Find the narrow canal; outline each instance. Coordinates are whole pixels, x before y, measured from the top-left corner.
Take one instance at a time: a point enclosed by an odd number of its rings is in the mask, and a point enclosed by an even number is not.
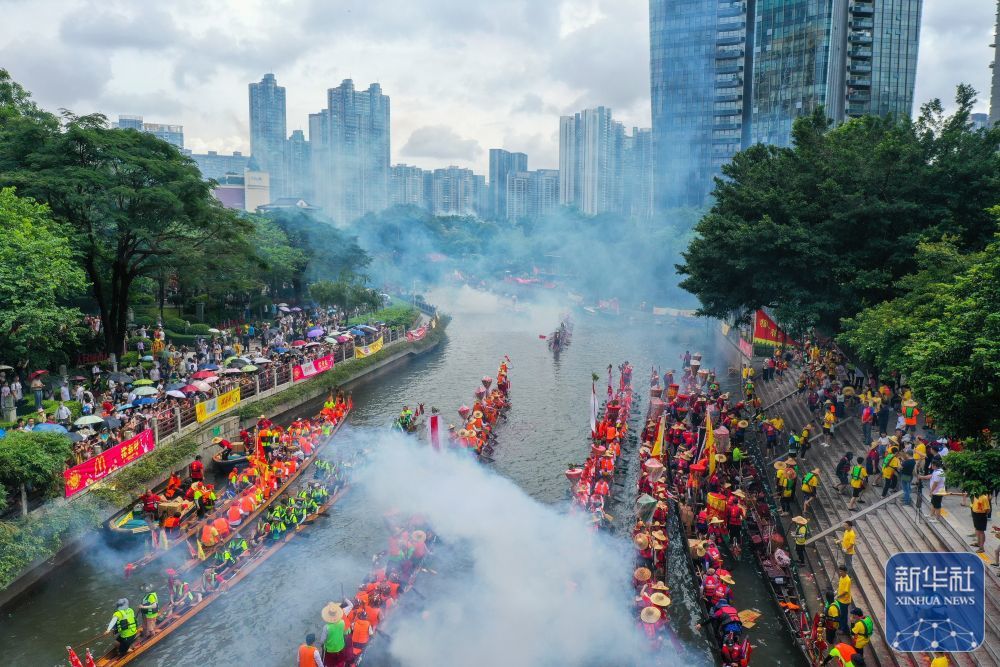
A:
[[[372,447],[374,431],[385,428],[404,404],[435,406],[450,420],[460,404],[467,403],[481,376],[494,374],[500,358],[510,356],[513,408],[501,426],[490,474],[507,479],[539,503],[561,512],[567,501],[566,464],[582,460],[587,450],[589,393],[592,372],[606,377],[606,367],[627,360],[633,364],[642,415],[646,407],[645,387],[650,367],[677,367],[685,350],[703,352],[706,366],[717,368],[724,377],[733,351],[710,323],[658,324],[652,320],[606,319],[579,313],[571,346],[555,358],[539,337],[558,325],[558,310],[527,307],[523,313],[503,309],[490,296],[466,291],[454,296],[434,295],[442,309],[454,315],[446,341],[437,351],[354,386],[355,414],[330,448]],[[294,650],[306,632],[320,630],[319,610],[328,600],[340,598],[341,586],[350,595],[369,570],[372,555],[384,549],[387,536],[381,514],[363,494],[348,493],[332,512],[205,611],[134,664],[179,667],[210,665],[292,665]],[[0,625],[0,665],[64,666],[66,644],[77,646],[103,631],[117,598],[126,596],[137,605],[142,575],[124,581],[123,566],[133,555],[96,544],[50,575],[41,586],[5,610]],[[764,614],[750,635],[756,647],[753,662],[762,665],[799,665],[804,664],[779,622],[778,613],[753,565],[746,561],[734,567],[738,607],[759,609]],[[699,621],[682,550],[674,548],[670,570],[674,601],[671,618],[680,642],[668,646],[656,664],[712,665],[708,640],[694,625]],[[462,587],[462,567],[420,579],[421,597]],[[621,506],[608,511],[627,518],[637,463],[633,461]],[[366,655],[366,666],[401,664],[381,650]],[[621,559],[604,564],[609,569],[629,571],[628,549],[608,551]],[[594,609],[592,632],[602,630],[602,609]],[[104,638],[91,644],[96,657],[111,643]],[[304,406],[302,414],[313,414],[315,406]],[[504,664],[521,664],[515,654]],[[494,627],[497,636],[505,636],[505,628]],[[161,571],[151,579],[162,586]],[[497,522],[494,516],[483,516],[483,522]],[[483,475],[483,485],[497,482]]]

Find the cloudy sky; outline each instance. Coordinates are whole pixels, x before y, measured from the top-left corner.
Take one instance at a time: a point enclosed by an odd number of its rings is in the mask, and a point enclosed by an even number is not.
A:
[[[649,126],[647,0],[248,0],[232,1],[174,0],[162,3],[115,0],[0,0],[0,63],[47,108],[68,108],[79,113],[100,111],[115,119],[119,113],[143,115],[147,121],[184,124],[186,145],[197,152],[249,150],[247,84],[270,70],[287,89],[289,130],[307,127],[307,114],[324,107],[325,89],[352,77],[359,88],[377,80],[392,100],[392,160],[430,167],[458,164],[486,172],[488,148],[497,146],[529,153],[529,168],[558,167],[558,115],[602,103],[627,125]],[[925,0],[916,99],[950,98],[959,80],[973,84],[981,93],[980,110],[987,110],[995,3],[991,0]]]

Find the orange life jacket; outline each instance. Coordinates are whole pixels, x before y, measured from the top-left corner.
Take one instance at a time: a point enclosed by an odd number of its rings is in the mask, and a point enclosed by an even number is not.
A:
[[[228,521],[224,517],[219,517],[213,521],[213,525],[218,532],[220,539],[224,539],[229,533],[230,529]]]
[[[369,640],[371,627],[371,623],[365,619],[355,619],[353,626],[352,636],[352,640],[356,647],[358,646],[365,646]],[[354,651],[359,652],[357,648]]]
[[[227,515],[228,523],[232,526],[239,525],[242,520],[242,514],[240,509],[235,503],[227,510]]]
[[[211,524],[207,524],[202,527],[200,542],[205,546],[215,546],[217,537],[214,530],[214,526]]]
[[[298,667],[322,667],[315,662],[315,655],[316,647],[304,644],[299,647],[298,660]]]

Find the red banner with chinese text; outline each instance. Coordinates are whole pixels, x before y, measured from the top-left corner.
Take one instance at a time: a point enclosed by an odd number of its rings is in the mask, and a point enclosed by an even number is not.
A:
[[[416,329],[408,331],[406,334],[407,341],[412,342],[417,341],[423,339],[426,334],[427,330],[427,326],[425,325]]]
[[[298,381],[309,378],[323,372],[333,369],[334,365],[334,358],[331,354],[304,364],[293,366],[292,371],[293,381]]]
[[[78,465],[72,467],[64,471],[65,491],[65,497],[69,498],[89,486],[141,457],[154,449],[155,445],[155,438],[152,429],[147,429],[130,439]]]
[[[776,346],[788,344],[797,345],[774,321],[769,315],[762,310],[758,309],[755,314],[755,319],[753,333],[753,343]]]

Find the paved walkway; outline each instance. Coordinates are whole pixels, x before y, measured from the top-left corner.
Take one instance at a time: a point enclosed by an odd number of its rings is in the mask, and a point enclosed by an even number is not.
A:
[[[922,507],[904,507],[899,497],[855,520],[857,543],[853,574],[855,603],[876,619],[877,634],[872,644],[876,664],[910,667],[922,667],[929,662],[924,656],[891,652],[886,644],[883,625],[885,614],[884,567],[891,554],[907,551],[975,551],[966,535],[972,532],[969,509],[962,508],[958,497],[947,497],[945,501],[946,516],[943,522],[929,522],[929,501],[926,497]],[[831,437],[824,436],[819,428],[814,428],[813,445],[805,459],[799,459],[803,469],[820,468],[821,485],[808,514],[813,533],[839,525],[852,514],[847,508],[848,497],[834,490],[836,462],[849,450],[856,456],[867,453],[867,445],[863,446],[860,419],[850,416],[838,426]],[[794,394],[797,371],[793,371],[783,379],[757,385],[764,406],[775,403],[768,415],[780,414],[785,420],[787,429],[801,430],[806,423],[818,424],[809,411],[804,394]],[[952,660],[964,667],[1000,667],[1000,583],[995,568],[987,567],[987,640],[983,647],[971,654],[955,654]],[[805,580],[813,579],[817,590],[836,589],[837,575],[836,568],[844,560],[838,544],[841,531],[836,531],[807,548],[808,567],[800,572]],[[856,511],[863,510],[881,499],[881,487],[871,486],[862,497],[867,503],[859,504]],[[987,551],[991,553],[996,544],[995,540],[987,541]]]

